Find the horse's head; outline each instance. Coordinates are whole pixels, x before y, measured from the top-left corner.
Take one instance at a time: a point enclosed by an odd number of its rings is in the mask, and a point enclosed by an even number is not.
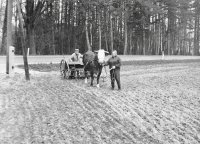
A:
[[[105,49],[101,49],[97,51],[94,52],[97,52],[98,62],[101,64],[105,63],[104,62],[105,57],[105,53],[110,53],[104,50]]]

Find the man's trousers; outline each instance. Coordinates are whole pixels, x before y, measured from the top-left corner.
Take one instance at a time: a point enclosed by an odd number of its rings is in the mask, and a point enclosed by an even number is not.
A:
[[[115,85],[115,80],[116,80],[118,87],[118,89],[121,89],[120,76],[120,69],[117,68],[117,69],[110,70],[111,82],[112,89],[114,89]]]

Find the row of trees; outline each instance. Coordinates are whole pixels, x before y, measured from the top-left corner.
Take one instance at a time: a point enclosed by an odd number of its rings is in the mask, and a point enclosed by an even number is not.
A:
[[[3,20],[5,8],[3,5],[3,1],[0,1],[0,46],[2,42],[2,34],[3,24]]]
[[[199,55],[199,26],[200,4],[199,0],[21,0],[21,10],[23,15],[24,27],[24,31],[26,34],[26,47],[30,49],[30,53],[34,55],[45,54],[71,54],[75,48],[79,48],[82,53],[88,50],[95,50],[103,48],[111,52],[114,49],[118,50],[120,54],[154,55],[159,55],[163,50],[166,54],[173,55]],[[17,11],[15,4],[15,0],[13,0],[13,44],[16,48],[16,54],[22,54],[22,48]],[[6,20],[7,14],[4,13],[2,40],[0,52],[2,54],[6,54]],[[2,12],[7,10],[0,2],[0,23],[3,18]]]

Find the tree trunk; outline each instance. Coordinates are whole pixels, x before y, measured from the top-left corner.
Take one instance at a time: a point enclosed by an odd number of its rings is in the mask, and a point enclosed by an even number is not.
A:
[[[0,3],[0,29],[3,29],[3,16],[5,16],[5,14],[3,14],[3,1],[1,0]],[[0,55],[1,53],[1,44],[3,43],[0,43]],[[4,9],[4,11],[5,11],[5,10]],[[0,42],[1,42],[1,41],[0,40]]]
[[[92,28],[92,24],[90,24],[90,45],[92,48],[93,44],[93,37]]]
[[[154,27],[155,37],[155,55],[158,55],[158,49],[159,51],[158,44],[158,38],[157,40],[158,34],[158,24],[155,23],[155,29]],[[155,16],[155,21],[157,21],[157,13]]]
[[[132,45],[132,32],[130,32],[130,44],[129,55],[133,54],[132,53],[133,46]]]
[[[191,55],[191,33],[189,33],[189,55]]]
[[[106,51],[108,51],[108,42],[107,37],[107,33],[105,31],[105,35],[104,33],[105,37],[105,39]]]
[[[168,36],[167,40],[168,44],[167,43],[168,47],[168,55],[170,55],[170,41],[171,39],[170,40],[171,31],[170,27],[171,29],[170,20],[168,17]]]
[[[180,31],[177,32],[178,36],[178,43],[177,41],[178,45],[177,43],[178,47],[178,53],[176,54],[180,55],[181,49],[180,41],[181,37],[180,39],[181,35],[180,37]],[[179,25],[178,28],[179,30]]]
[[[158,27],[158,56],[160,54],[162,50],[161,45],[161,24],[159,22]],[[160,18],[160,13],[159,15],[159,20]]]
[[[29,49],[30,47],[30,54],[32,55],[36,55],[36,51],[35,40],[35,35],[34,28],[30,25],[32,24],[27,24],[26,29],[27,33],[28,47]]]
[[[64,13],[63,7],[64,7],[63,0],[61,0],[61,4],[62,6],[60,7],[61,9],[60,13],[61,11],[61,19],[60,17],[61,21],[60,23],[61,27],[61,32],[60,30],[61,36],[61,53],[63,56],[64,52],[64,36],[63,23],[63,11]]]
[[[156,23],[154,23],[153,26],[153,40],[154,38],[153,43],[153,53],[155,56],[157,51],[156,40]],[[154,14],[154,21],[156,21],[156,16]]]
[[[159,26],[160,35],[160,48],[162,54],[163,49],[162,45],[163,41],[162,36],[163,35],[162,28],[162,20],[160,25],[159,23],[160,27]]]
[[[7,18],[8,4],[8,0],[6,2],[6,6],[4,19],[3,26],[3,33],[1,47],[0,54],[5,55],[7,50],[6,48],[7,34]]]
[[[148,55],[150,55],[151,51],[151,32],[149,31],[148,44]]]
[[[101,49],[101,11],[99,9],[98,20],[98,24],[99,22],[98,26],[99,24],[99,49]]]
[[[104,33],[105,43],[106,51],[110,51],[108,49],[108,41],[107,32],[108,20],[109,18],[107,14],[107,9],[105,6],[103,12],[104,10]]]
[[[110,16],[110,34],[111,38],[110,36],[111,42],[111,49],[110,47],[111,50],[111,54],[113,51],[113,28],[112,17],[112,13]]]
[[[12,14],[13,2],[9,0],[8,1],[7,16],[7,51],[6,55],[7,53],[6,64],[6,72],[8,75],[9,71],[9,47],[13,45],[12,34]]]
[[[199,55],[199,30],[200,30],[199,25],[200,24],[199,22],[199,13],[197,14],[197,41],[196,41],[196,55]],[[198,10],[198,11],[200,11]],[[199,4],[198,4],[199,5]],[[198,9],[199,9],[199,8]]]
[[[15,29],[14,36],[15,34],[14,38],[15,52],[15,54],[20,54],[18,53],[22,50],[21,49],[18,44],[18,18],[17,14],[18,16],[18,11],[16,5],[15,7],[15,11],[14,9],[15,15]],[[16,3],[16,0],[15,1]]]
[[[30,80],[29,70],[27,56],[27,50],[26,45],[25,38],[23,30],[22,16],[20,7],[19,0],[17,0],[18,13],[19,17],[18,15],[19,19],[20,32],[22,43],[23,54],[24,66],[25,72],[26,80]]]
[[[52,25],[51,28],[51,33],[52,37],[51,35],[52,39],[52,47],[53,55],[55,55],[55,43],[54,45],[55,41],[54,43],[55,39],[55,38],[54,34],[55,36],[54,23],[53,10],[53,6],[51,2],[50,7],[50,14],[52,18],[53,16],[53,19],[51,25]],[[66,22],[66,21],[65,20],[65,22]]]
[[[184,25],[184,37],[183,44],[184,42],[183,47],[183,55],[186,55],[187,46],[186,35],[186,22]]]
[[[73,5],[72,1],[69,1],[68,12],[68,17],[67,22],[68,20],[67,25],[68,23],[67,32],[67,38],[68,52],[70,55],[71,51],[71,47],[70,43],[71,39],[71,28],[72,30],[71,26],[71,22],[70,24],[71,19],[72,11],[71,13]]]
[[[124,8],[124,33],[125,41],[124,46],[124,50],[123,54],[126,55],[127,53],[128,37],[128,32],[127,28],[128,30],[127,25],[127,13],[125,7]]]
[[[143,55],[146,55],[145,50],[145,42],[146,44],[145,39],[145,29],[143,24]]]
[[[68,16],[68,3],[70,2],[66,1],[64,3],[65,8],[64,11],[64,32],[63,30],[65,38],[65,43],[64,41],[65,45],[64,43],[65,48],[65,52],[68,53],[68,49],[69,49],[67,42],[68,36],[67,24],[68,26],[67,22]]]
[[[36,50],[35,39],[34,24],[34,17],[33,19],[34,14],[33,16],[34,10],[34,0],[26,0],[26,11],[27,13],[26,18],[27,16],[26,23],[26,28],[27,36],[28,44],[28,48],[30,48],[30,54],[32,55],[36,55]]]
[[[87,24],[85,27],[86,34],[86,38],[87,42],[88,51],[92,51],[89,40],[88,31]]]
[[[195,20],[194,33],[194,44],[193,51],[193,55],[196,55],[197,53],[197,7],[195,10]]]
[[[168,30],[167,41],[167,50],[168,50],[167,54],[170,55],[170,42],[171,38],[170,40],[171,32],[171,17],[172,13],[168,10],[168,28],[167,32]]]
[[[85,27],[86,39],[87,43],[88,51],[92,51],[91,46],[89,41],[88,28],[87,27],[88,23],[88,19],[87,12],[86,13],[86,18],[85,23]]]

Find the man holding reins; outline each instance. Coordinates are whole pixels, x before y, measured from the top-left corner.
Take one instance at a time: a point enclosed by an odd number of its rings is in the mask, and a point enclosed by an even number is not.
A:
[[[120,75],[120,68],[122,64],[121,63],[121,59],[117,56],[117,52],[115,49],[112,53],[112,57],[106,62],[105,62],[104,66],[105,66],[109,65],[111,78],[111,85],[113,90],[114,90],[115,84],[115,79],[116,81],[118,86],[118,90],[121,90]]]

